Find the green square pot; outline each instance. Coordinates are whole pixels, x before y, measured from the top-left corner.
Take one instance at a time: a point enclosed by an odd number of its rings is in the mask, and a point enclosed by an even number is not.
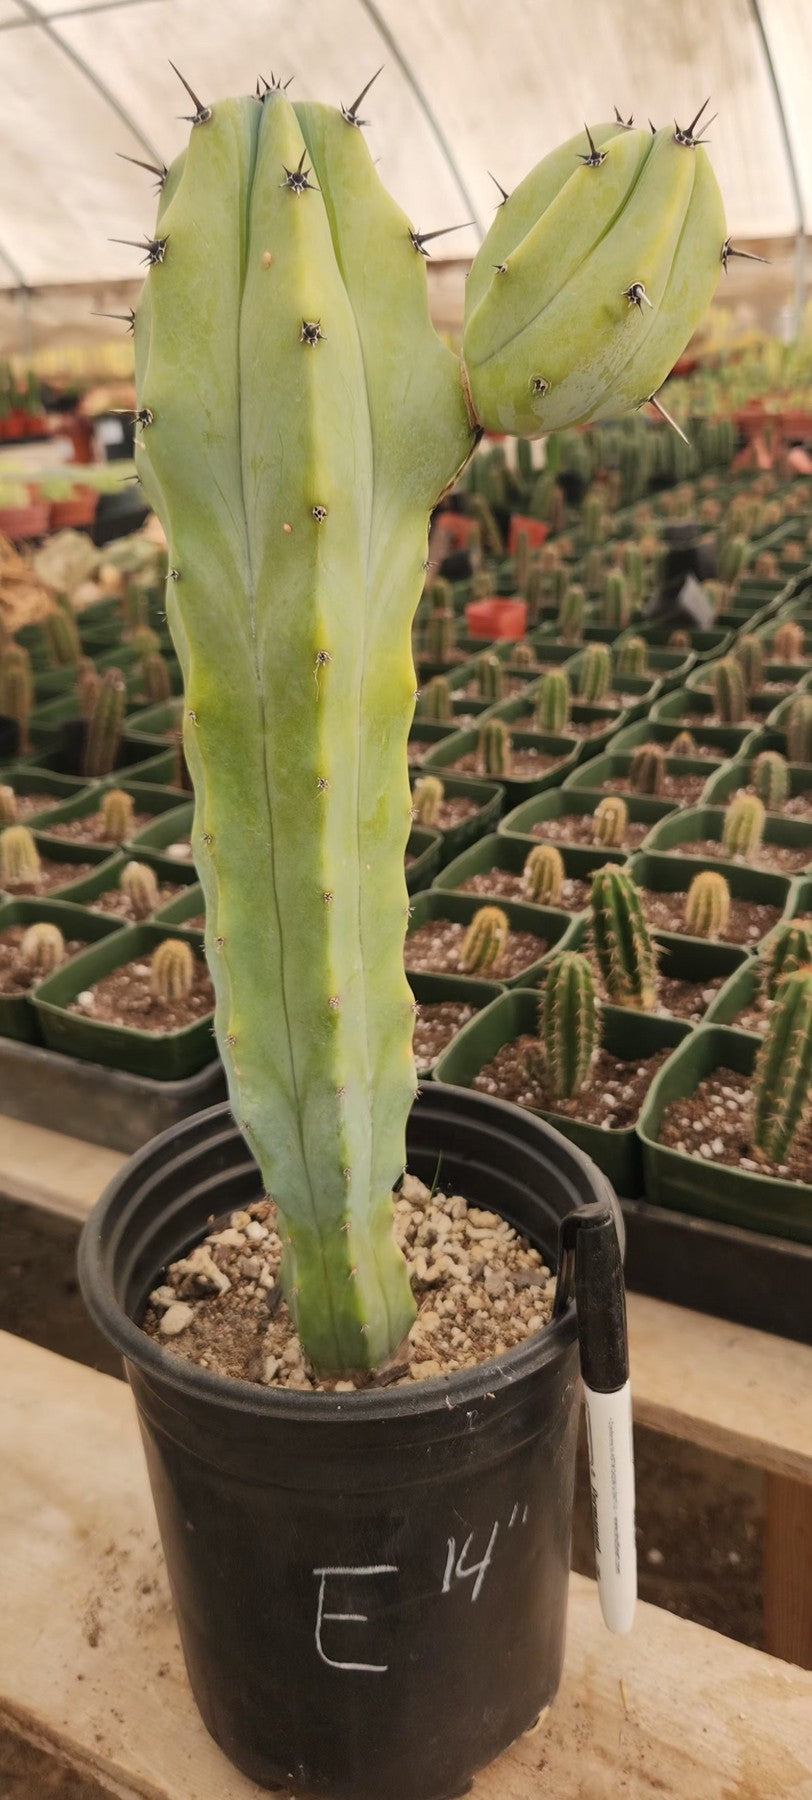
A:
[[[508,837],[520,837],[526,842],[539,840],[534,837],[533,828],[547,819],[557,819],[568,814],[593,815],[597,806],[608,796],[602,792],[565,786],[537,795],[510,811],[499,824],[499,834]],[[627,800],[629,822],[651,825],[674,811],[673,805],[645,796],[632,796]],[[626,853],[620,850],[610,855],[608,848],[602,860],[625,860]],[[589,853],[596,847],[602,854],[603,846],[582,846]],[[551,839],[559,848],[563,848],[556,839]]]
[[[654,932],[653,937],[658,947],[658,967],[661,974],[666,977],[700,983],[723,975],[729,982],[740,969],[753,969],[755,959],[742,947],[666,932]],[[691,1029],[698,1028],[692,1024]]]
[[[467,1024],[443,1053],[433,1071],[436,1082],[470,1088],[477,1074],[505,1044],[524,1034],[537,1035],[539,994],[516,986]],[[608,1130],[540,1108],[539,1114],[587,1153],[623,1197],[636,1198],[643,1190],[641,1149],[634,1126],[618,1131]],[[611,1054],[634,1062],[680,1043],[691,1029],[673,1019],[646,1015],[606,1006],[602,1015],[602,1041]]]
[[[442,775],[445,794],[448,798],[467,798],[475,803],[476,810],[462,822],[440,833],[442,839],[441,866],[451,860],[470,844],[489,831],[498,821],[505,798],[504,788],[497,784],[462,776]],[[420,777],[422,770],[413,772],[411,776],[412,788]]]
[[[409,975],[409,984],[418,1007],[448,1001],[461,1001],[473,1006],[478,1014],[506,991],[502,984],[483,981],[471,977],[422,974]],[[424,1065],[417,1061],[417,1069],[420,1080],[431,1079],[434,1065]]]
[[[755,728],[752,723],[735,727],[711,722],[714,714],[713,702],[710,695],[700,689],[686,687],[682,690],[665,696],[656,702],[651,709],[650,718],[653,723],[670,725],[689,730],[698,737],[698,730],[707,733],[713,732],[713,739],[706,737],[704,741],[714,743],[725,756],[734,756]],[[685,716],[697,712],[706,716],[710,722],[706,725],[699,724],[698,729]]]
[[[106,1024],[67,1010],[77,995],[119,966],[152,953],[159,943],[173,936],[171,930],[152,924],[123,928],[97,943],[48,978],[37,989],[32,1001],[46,1046],[82,1060],[153,1079],[170,1081],[184,1079],[215,1059],[217,1054],[212,1013],[177,1032],[164,1035]],[[186,937],[199,960],[204,960],[202,942]]]
[[[118,859],[106,847],[81,845],[45,837],[38,829],[32,832],[41,857],[65,865],[65,880],[58,888],[49,890],[48,898],[75,898],[74,891]],[[0,897],[3,901],[27,898],[37,899],[38,896],[17,894],[11,889],[0,889]],[[92,864],[92,875],[85,877],[76,877],[72,872],[77,864]]]
[[[42,837],[59,843],[67,841],[52,833],[52,824],[83,818],[98,811],[105,794],[112,789],[120,788],[132,798],[136,809],[157,816],[186,804],[186,797],[176,790],[166,787],[124,779],[120,782],[113,777],[106,777],[102,781],[81,785],[75,782],[72,796],[44,815],[40,815],[38,829]],[[116,851],[110,846],[104,846],[107,856]],[[36,791],[36,783],[31,786]]]
[[[126,845],[127,852],[138,858],[145,850],[161,856],[162,860],[182,869],[195,867],[191,857],[175,859],[165,856],[169,846],[190,836],[194,817],[194,805],[192,800],[182,796],[178,790],[172,790],[178,798],[174,806],[161,809],[149,824],[133,835]]]
[[[21,796],[44,793],[53,797],[53,804],[34,814],[27,816],[23,822],[31,829],[41,829],[48,818],[60,816],[65,805],[80,796],[84,797],[89,791],[88,783],[82,779],[57,774],[49,770],[39,770],[25,763],[18,763],[0,774],[0,782],[10,785],[16,794]]]
[[[124,736],[119,746],[117,767],[107,779],[122,777],[152,783],[171,784],[175,774],[175,753],[156,740],[129,740]],[[49,746],[41,747],[19,761],[22,765],[65,775],[78,779],[82,786],[88,786],[88,778],[82,774],[83,728],[77,720],[74,726],[66,725]]]
[[[422,755],[416,760],[413,752],[417,746],[428,746],[432,748],[445,740],[455,733],[456,728],[453,723],[439,724],[415,718],[409,733],[407,752],[411,766],[418,770],[422,769],[424,759]]]
[[[508,918],[511,929],[531,932],[548,944],[536,960],[511,979],[499,978],[498,984],[507,988],[523,987],[532,988],[542,976],[545,964],[559,951],[569,946],[575,923],[571,916],[557,910],[533,906],[521,902],[500,901],[499,906]],[[489,902],[478,896],[464,895],[433,888],[415,896],[411,909],[407,935],[407,980],[419,972],[408,969],[408,936],[429,920],[443,919],[467,926],[478,911]]]
[[[606,745],[614,734],[626,721],[628,716],[625,712],[606,707],[583,704],[574,698],[571,707],[571,719],[564,734],[575,739],[579,747],[579,758],[593,753],[598,754]],[[500,718],[510,725],[522,719],[525,731],[534,732],[532,703],[535,699],[539,684],[537,678],[532,684],[527,697],[521,696],[494,704],[488,713],[488,717]],[[603,729],[588,737],[579,736],[577,726],[603,722]]]
[[[417,827],[412,827],[407,844],[407,855],[411,855],[412,861],[406,865],[406,878],[407,890],[410,895],[429,888],[440,866],[442,846],[442,837],[438,832]]]
[[[683,727],[676,721],[663,723],[651,717],[625,728],[614,737],[607,748],[607,754],[623,753],[634,749],[645,743],[654,742],[669,746]],[[700,760],[710,772],[723,761],[739,753],[738,747],[719,743],[719,734],[726,728],[690,726],[691,733],[697,745],[705,747],[715,754],[711,756],[691,760]],[[744,740],[742,748],[745,753],[754,732]]]
[[[722,864],[707,858],[688,858],[641,849],[629,860],[628,869],[636,884],[641,888],[661,892],[686,893],[695,875],[702,870],[723,870],[734,898],[777,907],[785,918],[790,916],[790,906],[797,883],[784,876],[734,864]],[[758,951],[760,944],[731,946],[751,955]],[[687,933],[674,933],[692,944],[705,944],[707,940],[695,938]]]
[[[719,1025],[702,1025],[677,1049],[652,1083],[637,1129],[642,1147],[646,1198],[650,1204],[749,1230],[812,1244],[812,1187],[753,1172],[728,1168],[718,1163],[662,1146],[657,1137],[664,1113],[669,1103],[692,1096],[703,1079],[722,1066],[746,1076],[752,1075],[759,1041],[753,1036]]]
[[[754,1003],[762,990],[764,971],[761,959],[757,957],[749,957],[729,978],[725,985],[716,996],[703,1021],[707,1025],[722,1025],[731,1027],[741,1034],[745,1030],[737,1022],[742,1012]],[[746,1034],[760,1040],[760,1034],[748,1032]]]
[[[520,875],[531,849],[537,847],[536,839],[531,845],[524,837],[494,834],[480,840],[449,864],[435,879],[433,885],[436,890],[460,892],[462,883],[473,876],[498,867]],[[566,876],[573,879],[587,880],[595,869],[606,865],[608,860],[622,865],[627,859],[623,852],[605,852],[578,846],[556,845],[561,854]],[[536,905],[528,897],[519,902],[527,906]],[[488,897],[475,896],[482,905],[488,903]],[[503,905],[502,899],[494,895],[493,904]],[[579,915],[570,912],[568,916],[574,918]]]
[[[182,933],[191,932],[200,939],[204,928],[187,923],[205,912],[205,900],[202,886],[195,881],[157,912],[151,922],[169,928],[174,932]]]
[[[91,944],[122,930],[120,922],[88,913],[82,908],[65,901],[27,898],[0,903],[0,932],[16,925],[28,926],[42,922],[57,925],[66,941],[72,939]],[[0,1035],[29,1043],[42,1042],[38,1020],[29,992],[18,996],[0,996]],[[43,1094],[43,1108],[47,1111],[47,1096]]]
[[[181,728],[183,712],[183,699],[177,698],[171,701],[144,708],[133,713],[126,721],[126,737],[131,740],[148,740],[153,743],[162,743],[172,739]]]
[[[610,791],[621,793],[628,799],[657,797],[636,794],[627,784],[633,757],[632,750],[620,751],[612,748],[601,756],[582,764],[568,776],[562,786],[565,791],[587,789],[591,792],[602,791],[603,783],[613,783]],[[666,758],[666,773],[677,775],[695,774],[705,776],[708,765],[704,759],[692,758]],[[668,806],[672,811],[679,803],[660,798],[657,802],[661,807]]]
[[[574,766],[580,755],[580,744],[568,736],[552,736],[522,732],[511,733],[515,749],[531,748],[556,757],[555,763],[539,777],[525,779],[512,775],[501,779],[500,784],[505,790],[507,806],[516,806],[521,799],[559,785],[568,771]],[[474,729],[447,737],[426,757],[423,767],[426,771],[442,775],[444,769],[449,768],[462,756],[476,751],[478,743],[478,732]]]
[[[703,839],[719,839],[718,865],[726,871],[733,865],[722,853],[722,838],[726,810],[720,806],[700,805],[675,812],[655,824],[641,847],[642,852],[651,851],[658,854],[675,853],[692,864],[698,859],[690,850],[690,844]],[[812,863],[812,824],[767,813],[764,831],[764,842],[809,853],[804,870]],[[754,860],[745,866],[754,872],[758,865]]]

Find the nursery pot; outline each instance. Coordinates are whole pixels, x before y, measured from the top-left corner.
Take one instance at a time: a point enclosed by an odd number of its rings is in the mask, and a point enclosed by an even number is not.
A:
[[[523,1345],[466,1372],[406,1387],[317,1395],[230,1381],[180,1360],[143,1335],[135,1323],[163,1268],[199,1240],[210,1217],[261,1197],[261,1177],[226,1105],[178,1123],[134,1156],[109,1186],[84,1228],[79,1263],[82,1291],[91,1316],[124,1357],[135,1398],[188,1674],[204,1723],[229,1758],[258,1784],[341,1800],[447,1800],[466,1791],[473,1775],[533,1724],[557,1692],[563,1659],[579,1380],[576,1322],[572,1305]],[[576,1208],[612,1195],[592,1161],[545,1123],[504,1104],[451,1087],[426,1086],[413,1110],[406,1139],[410,1171],[509,1219],[554,1260],[559,1223]]]

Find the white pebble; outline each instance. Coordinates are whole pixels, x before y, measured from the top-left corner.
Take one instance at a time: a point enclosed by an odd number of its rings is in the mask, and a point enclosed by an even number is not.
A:
[[[263,1370],[263,1382],[269,1383],[274,1379],[278,1372],[280,1365],[280,1359],[274,1355],[270,1355],[265,1358]]]
[[[258,1221],[251,1220],[245,1228],[244,1233],[246,1238],[253,1242],[260,1242],[270,1235],[268,1229]]]
[[[94,993],[90,990],[83,990],[77,997],[77,1004],[84,1008],[89,1008],[93,1006],[94,1000]]]
[[[171,844],[167,847],[166,852],[167,857],[173,860],[184,861],[189,860],[191,856],[191,845],[180,842]]]
[[[154,1290],[149,1296],[150,1302],[154,1307],[165,1309],[174,1303],[176,1298],[175,1292],[173,1288],[167,1285],[162,1285]]]
[[[166,1311],[160,1321],[159,1329],[162,1334],[169,1337],[173,1337],[183,1332],[191,1323],[194,1317],[194,1311],[191,1306],[183,1302],[175,1301]]]
[[[706,1143],[702,1143],[699,1147],[699,1153],[706,1159],[711,1159],[712,1155],[711,1146]]]

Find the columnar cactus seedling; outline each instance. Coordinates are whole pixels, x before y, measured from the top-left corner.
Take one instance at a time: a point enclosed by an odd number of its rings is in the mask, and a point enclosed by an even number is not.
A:
[[[514,645],[510,660],[512,667],[521,670],[529,670],[536,666],[536,655],[532,645],[525,640],[521,640]]]
[[[629,781],[632,788],[639,793],[654,796],[663,793],[667,770],[667,759],[664,747],[656,743],[648,743],[640,746],[632,752],[629,773]]]
[[[631,617],[631,603],[624,575],[620,569],[612,569],[607,574],[604,582],[601,615],[603,624],[615,628],[619,631],[625,629]]]
[[[452,660],[456,642],[456,622],[454,613],[450,608],[435,607],[426,620],[423,639],[423,655],[426,660],[433,663],[446,663]]]
[[[501,908],[489,905],[481,908],[476,912],[465,935],[459,958],[460,967],[467,973],[481,975],[496,969],[502,958],[509,939],[509,920]]]
[[[20,825],[11,825],[0,834],[0,882],[10,886],[29,885],[37,882],[40,874],[40,858],[33,835],[27,827]]]
[[[794,621],[786,621],[777,628],[773,640],[773,654],[776,660],[787,663],[803,660],[805,643],[803,626]]]
[[[138,660],[142,661],[155,654],[160,652],[160,639],[157,633],[150,627],[146,625],[140,625],[132,634],[130,641],[130,646]]]
[[[418,704],[418,717],[436,723],[444,724],[453,721],[453,709],[451,689],[446,677],[439,675],[434,677],[421,689]]]
[[[584,584],[588,593],[592,596],[596,596],[600,594],[608,578],[604,572],[604,558],[603,553],[597,546],[593,546],[587,552],[583,565],[583,574]]]
[[[740,666],[746,691],[748,695],[757,691],[761,686],[764,678],[765,656],[763,640],[751,632],[742,636],[734,646],[733,653]]]
[[[105,840],[122,844],[132,832],[135,808],[133,798],[122,789],[110,789],[102,798],[100,809],[102,821],[102,834]]]
[[[538,844],[529,852],[523,867],[522,884],[532,901],[538,904],[555,907],[561,899],[565,874],[563,859],[557,847],[551,844]]]
[[[629,594],[635,608],[639,609],[642,604],[644,592],[645,566],[639,547],[636,543],[630,542],[624,548],[622,565]]]
[[[566,730],[570,716],[571,693],[569,681],[564,669],[556,669],[546,672],[540,682],[534,710],[534,726],[537,731],[549,734],[561,734]]]
[[[613,676],[612,655],[608,645],[596,642],[588,644],[579,660],[577,682],[579,699],[585,704],[592,705],[600,704],[611,691]]]
[[[274,84],[259,95],[196,110],[188,147],[163,182],[146,286],[135,313],[139,470],[171,546],[167,615],[184,673],[185,746],[196,792],[195,857],[204,884],[219,1041],[234,1107],[278,1205],[286,1244],[284,1285],[304,1346],[319,1369],[373,1367],[403,1339],[414,1312],[404,1262],[393,1241],[391,1189],[404,1162],[404,1130],[414,1092],[411,1001],[403,969],[406,900],[403,855],[409,824],[406,745],[415,689],[408,634],[422,585],[429,511],[466,461],[479,428],[531,436],[638,404],[657,389],[705,307],[720,271],[724,229],[716,182],[692,128],[648,132],[607,124],[555,151],[502,204],[468,278],[462,364],[431,332],[424,265],[427,242],[384,194],[353,109],[296,105]]]
[[[43,627],[50,661],[55,666],[68,666],[76,663],[82,654],[78,629],[75,618],[61,607],[46,617]]]
[[[786,976],[807,965],[812,966],[812,927],[801,923],[790,922],[777,929],[768,941],[764,951],[764,985],[768,998],[773,999],[780,984]]]
[[[573,583],[568,585],[559,602],[557,620],[559,636],[566,643],[576,643],[582,640],[586,613],[586,594],[581,584]]]
[[[789,798],[791,785],[789,764],[779,752],[771,751],[763,751],[755,758],[750,769],[751,781],[756,794],[768,811],[779,811]]]
[[[553,1095],[559,1099],[568,1099],[580,1092],[587,1082],[599,1041],[600,1012],[593,972],[587,957],[576,952],[563,952],[550,964],[539,1007],[540,1045],[530,1053],[530,1066],[542,1074]]]
[[[812,968],[805,966],[784,977],[776,991],[767,1028],[757,1059],[753,1079],[753,1146],[757,1160],[783,1164],[812,1110]]]
[[[24,752],[29,749],[29,723],[33,697],[33,681],[29,655],[23,646],[10,645],[0,659],[0,714],[15,721],[18,729],[20,750]]]
[[[624,799],[619,795],[607,795],[596,807],[593,817],[593,841],[605,848],[622,848],[628,826],[628,807]]]
[[[787,752],[790,763],[812,764],[812,696],[798,695],[789,707],[785,724]]]
[[[550,594],[551,588],[550,577],[541,567],[532,567],[529,572],[527,580],[526,598],[528,613],[528,619],[531,625],[535,625]]]
[[[18,807],[16,794],[11,786],[7,784],[0,784],[0,825],[4,826],[14,824],[18,817]]]
[[[743,677],[740,665],[734,657],[728,656],[714,665],[712,676],[712,690],[716,713],[721,722],[727,725],[736,725],[741,723],[746,715],[747,701]]]
[[[657,975],[656,952],[644,918],[640,897],[630,874],[614,865],[608,865],[593,874],[590,906],[592,945],[607,994],[613,1004],[645,1012],[654,1010],[657,994]]]
[[[491,704],[501,699],[504,691],[504,667],[497,655],[490,653],[479,658],[476,667],[476,677],[479,697]]]
[[[195,957],[190,945],[181,939],[167,939],[156,948],[150,960],[150,991],[153,997],[165,1006],[186,998],[192,991],[195,975]]]
[[[691,732],[687,730],[680,730],[674,737],[670,746],[670,755],[675,758],[694,758],[697,753],[697,744]]]
[[[44,921],[33,924],[25,931],[20,945],[19,960],[25,972],[38,980],[43,979],[61,964],[65,957],[66,949],[63,934],[56,925]]]
[[[747,553],[747,541],[741,534],[723,538],[719,546],[717,563],[719,580],[729,588],[735,583],[745,564]]]
[[[141,921],[149,917],[157,908],[160,902],[158,882],[155,873],[148,865],[135,861],[130,861],[123,869],[120,878],[120,887],[127,896],[135,919]]]
[[[752,857],[759,849],[763,839],[766,816],[764,804],[758,796],[742,794],[733,800],[725,811],[723,827],[723,849],[726,856]]]
[[[627,678],[639,679],[645,676],[648,670],[648,646],[645,640],[638,636],[632,636],[621,643],[617,649],[615,661],[616,679],[621,681]]]
[[[79,665],[76,684],[77,705],[81,718],[88,722],[92,717],[100,694],[102,678],[90,659],[84,658]]]
[[[500,719],[485,720],[479,731],[478,742],[478,754],[483,773],[496,779],[510,777],[512,765],[512,741],[506,724]]]
[[[160,651],[156,651],[142,659],[141,672],[144,693],[151,704],[157,704],[167,701],[171,696],[171,680],[169,666]]]
[[[587,495],[583,508],[583,532],[586,543],[591,546],[601,545],[606,534],[606,523],[600,495],[596,493]]]
[[[726,878],[719,872],[707,870],[698,873],[693,877],[686,895],[685,906],[685,917],[686,929],[690,935],[714,941],[723,936],[729,924],[731,901],[730,889]]]
[[[415,823],[422,827],[431,828],[436,824],[444,798],[444,785],[440,779],[427,774],[416,782],[412,796],[412,816]]]
[[[125,710],[126,687],[123,675],[116,669],[108,669],[103,676],[92,713],[88,721],[82,771],[86,776],[95,778],[109,774],[116,764]]]

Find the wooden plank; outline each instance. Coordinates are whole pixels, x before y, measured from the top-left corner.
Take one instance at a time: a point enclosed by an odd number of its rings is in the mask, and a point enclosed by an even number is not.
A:
[[[80,1220],[85,1218],[98,1197],[126,1158],[118,1152],[92,1145],[66,1135],[0,1115],[0,1194]],[[47,1115],[47,1091],[43,1096],[43,1115]]]
[[[766,1647],[775,1655],[780,1655],[806,1669],[812,1669],[812,1489],[808,1484],[772,1474],[766,1476],[764,1534],[764,1614]]]
[[[4,1627],[0,1644],[0,1723],[46,1747],[64,1764],[94,1778],[122,1800],[262,1800],[262,1791],[229,1768],[199,1722],[184,1676],[129,1393],[120,1383],[18,1340],[0,1336],[0,1434],[6,1467],[0,1495],[0,1579]],[[643,1606],[631,1637],[614,1640],[604,1631],[592,1583],[573,1577],[565,1678],[560,1697],[544,1724],[475,1781],[474,1800],[537,1800],[542,1791],[561,1800],[615,1800],[619,1793],[678,1800],[809,1800],[812,1795],[812,1676],[656,1609]]]

